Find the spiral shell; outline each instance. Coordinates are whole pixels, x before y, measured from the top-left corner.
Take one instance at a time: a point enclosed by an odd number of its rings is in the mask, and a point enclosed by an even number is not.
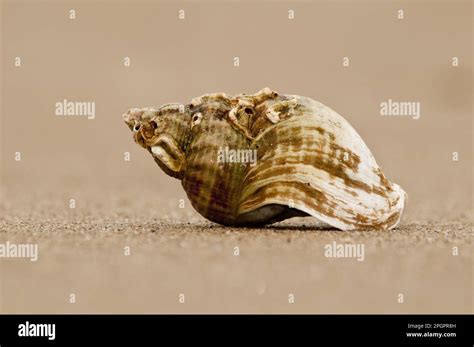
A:
[[[159,166],[169,175],[180,179],[193,207],[207,219],[224,225],[239,226],[264,225],[296,216],[312,216],[325,223],[342,230],[365,229],[392,229],[399,223],[407,196],[401,187],[387,180],[370,151],[361,138],[346,120],[330,108],[310,98],[296,95],[280,95],[266,87],[253,95],[228,96],[224,93],[207,94],[195,99],[188,105],[168,104],[158,108],[131,109],[123,116],[126,123],[134,133],[135,141],[149,151]]]

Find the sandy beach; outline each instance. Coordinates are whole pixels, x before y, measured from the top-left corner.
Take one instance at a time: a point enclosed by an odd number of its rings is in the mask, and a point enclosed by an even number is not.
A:
[[[155,194],[136,181],[134,187],[118,185],[113,191],[110,182],[92,188],[76,184],[63,187],[61,191],[75,191],[76,209],[70,209],[67,193],[56,194],[32,187],[31,195],[22,196],[10,184],[1,207],[0,242],[38,243],[38,260],[20,259],[1,259],[1,310],[10,313],[126,312],[131,313],[217,313],[375,313],[468,313],[472,311],[472,225],[466,217],[433,221],[416,218],[416,213],[408,213],[398,229],[383,232],[371,231],[344,232],[320,227],[313,218],[297,218],[260,229],[222,227],[204,220],[186,204],[184,209],[177,208],[178,200],[157,189]],[[365,245],[364,261],[353,258],[325,257],[325,247],[333,243]],[[399,293],[404,294],[404,303],[398,303]],[[69,303],[71,293],[75,294],[75,303]],[[453,247],[458,247],[459,255],[453,256]],[[179,294],[184,294],[185,302],[179,303]],[[288,303],[290,293],[294,295],[294,303]]]

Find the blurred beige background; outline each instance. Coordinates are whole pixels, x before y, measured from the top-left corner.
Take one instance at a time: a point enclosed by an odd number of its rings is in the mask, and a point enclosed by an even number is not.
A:
[[[1,259],[0,312],[472,312],[472,25],[472,1],[426,1],[200,2],[70,2],[2,1],[2,65],[0,242],[38,242],[41,259],[35,263],[25,260]],[[257,230],[222,228],[204,220],[186,203],[186,209],[178,209],[179,199],[187,199],[178,181],[164,175],[145,151],[135,145],[130,132],[120,117],[130,107],[158,106],[168,102],[188,102],[194,97],[208,92],[253,93],[266,86],[282,93],[306,95],[327,105],[345,117],[364,139],[388,178],[401,185],[410,196],[400,230],[383,233],[348,233],[315,229],[310,219],[292,220],[272,228]],[[333,241],[365,243],[366,259],[362,264],[351,260],[329,260],[323,256],[324,245]],[[63,100],[96,102],[96,118],[55,116],[55,103]],[[380,103],[389,100],[421,102],[421,118],[380,116]],[[295,292],[296,304],[288,305],[287,295]],[[184,305],[177,302],[179,292],[189,298]],[[76,304],[67,303],[70,292],[78,296]],[[132,246],[132,256],[123,256],[123,247]],[[396,303],[397,293],[405,293],[405,303]],[[242,249],[239,258],[232,255],[235,245]],[[349,68],[341,65],[345,55],[351,60]],[[452,257],[453,246],[460,247],[460,256]],[[125,151],[131,152],[131,162],[122,160]],[[177,19],[180,8],[185,10],[185,20]],[[233,67],[233,57],[240,57],[240,67]],[[404,20],[397,19],[398,9],[404,9]],[[76,209],[69,209],[70,198],[76,199]],[[459,67],[451,66],[453,56],[459,58]],[[452,162],[452,152],[459,152],[459,161]],[[14,67],[15,57],[21,57],[21,67]],[[287,19],[290,8],[296,13],[293,20]],[[74,20],[69,19],[70,8],[77,12]],[[123,64],[125,56],[131,59],[131,67]],[[14,161],[15,152],[21,152],[21,161]]]

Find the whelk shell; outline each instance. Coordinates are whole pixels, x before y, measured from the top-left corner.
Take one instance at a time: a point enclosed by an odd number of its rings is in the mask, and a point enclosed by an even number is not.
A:
[[[366,229],[392,229],[399,223],[407,195],[400,186],[387,180],[364,141],[344,118],[328,107],[310,98],[296,95],[281,95],[265,87],[256,94],[231,96],[224,93],[207,94],[195,99],[189,104],[167,104],[159,108],[130,109],[123,117],[126,123],[133,132],[135,141],[149,151],[158,165],[170,176],[180,179],[192,205],[199,213],[211,221],[230,226],[252,226],[272,223],[296,216],[312,216],[325,223],[343,230]],[[246,160],[254,155],[254,160]]]

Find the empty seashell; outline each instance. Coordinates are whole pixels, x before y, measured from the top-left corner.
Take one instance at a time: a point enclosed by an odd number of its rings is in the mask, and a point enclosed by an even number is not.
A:
[[[188,105],[168,104],[159,108],[132,109],[122,116],[132,131],[135,141],[149,152],[157,163],[167,174],[180,180],[194,208],[202,215],[212,221],[228,226],[252,226],[272,223],[296,216],[312,216],[325,223],[343,230],[364,229],[391,229],[399,223],[405,204],[406,194],[401,187],[387,180],[365,143],[346,120],[330,108],[310,98],[296,95],[281,95],[266,88],[253,95],[228,96],[224,93],[207,94],[195,99]]]

